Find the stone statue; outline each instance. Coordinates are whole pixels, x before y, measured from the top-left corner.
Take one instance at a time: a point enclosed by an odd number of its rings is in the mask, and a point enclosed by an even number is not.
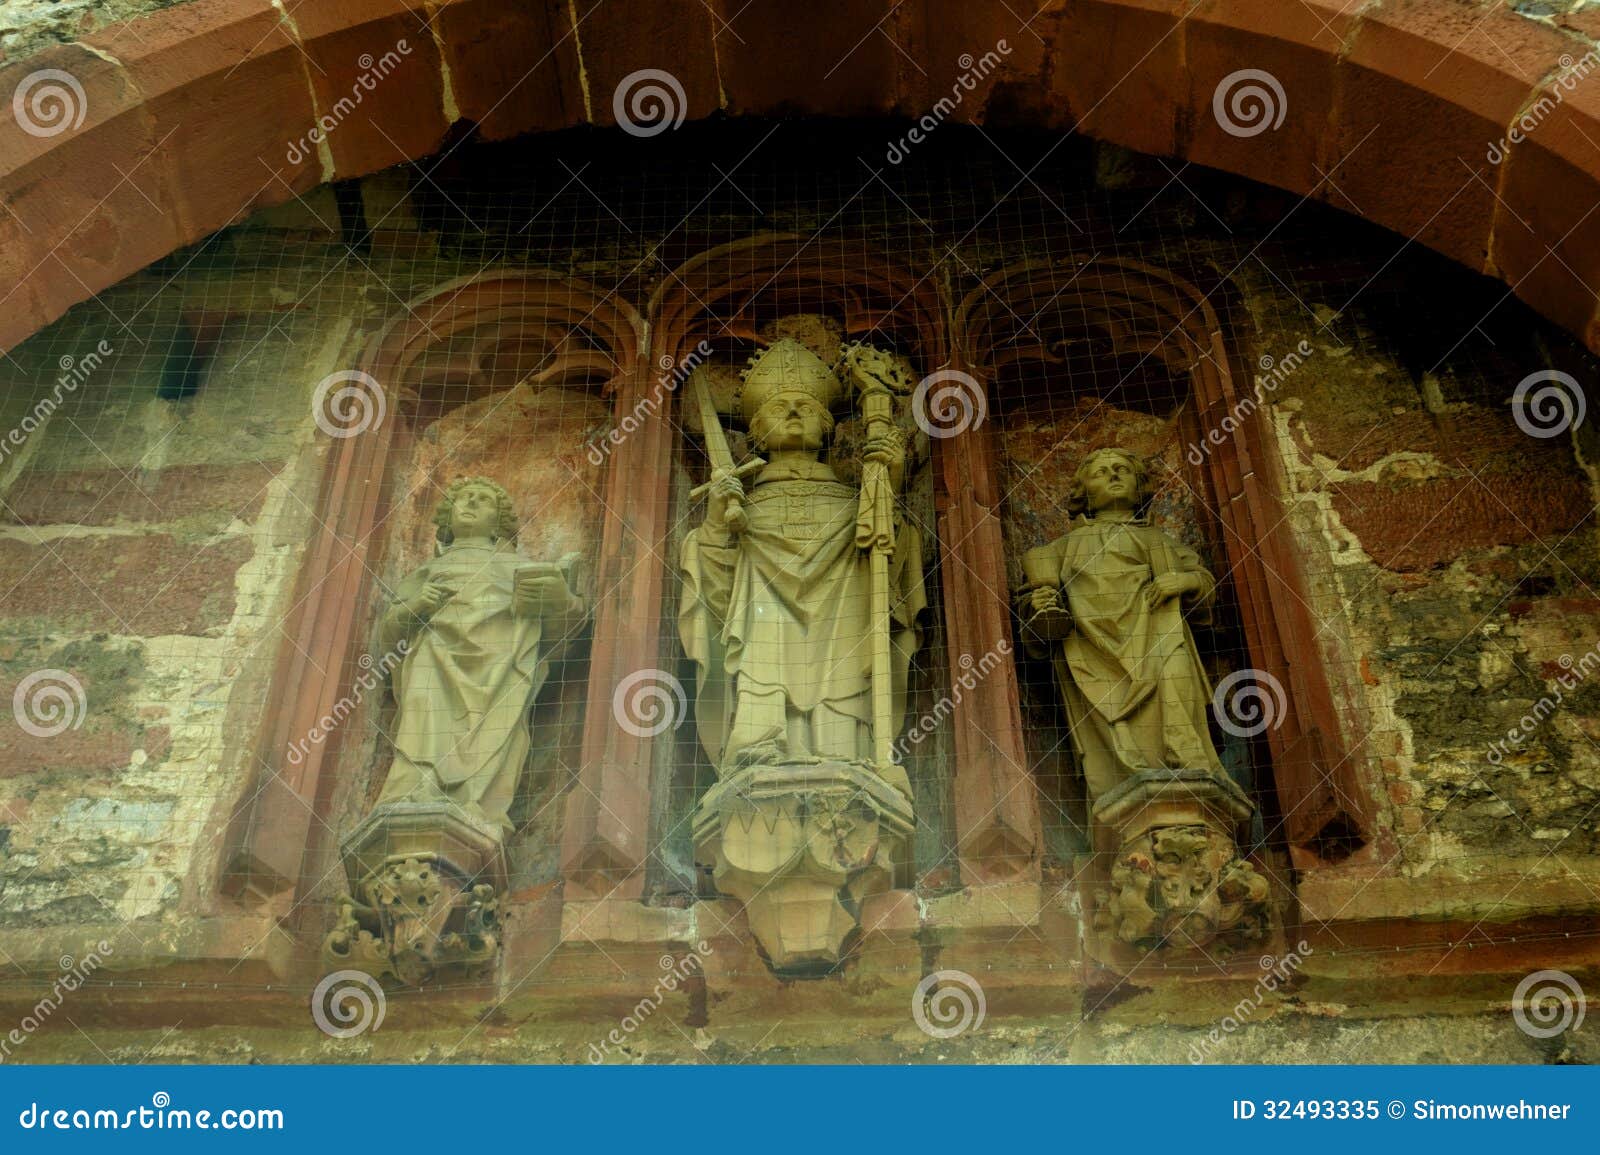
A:
[[[690,379],[713,465],[703,522],[686,535],[681,556],[683,587],[679,624],[683,646],[697,668],[696,715],[700,738],[720,778],[697,812],[696,837],[721,889],[744,900],[751,925],[775,969],[788,974],[824,973],[842,959],[860,897],[887,887],[911,826],[909,781],[887,748],[904,721],[908,664],[919,643],[918,619],[926,607],[919,536],[911,524],[896,525],[892,501],[905,467],[904,438],[893,424],[889,402],[905,376],[890,355],[856,346],[843,357],[867,414],[862,488],[842,482],[822,457],[845,386],[822,359],[800,342],[782,337],[763,352],[746,372],[736,405],[764,462],[734,468],[703,381]]]
[[[449,800],[506,834],[510,830],[508,812],[531,745],[528,713],[548,674],[554,653],[586,615],[585,601],[567,584],[572,561],[533,562],[516,553],[517,519],[506,490],[488,478],[472,477],[452,481],[435,515],[440,552],[401,580],[392,605],[382,620],[381,643],[386,653],[407,646],[394,680],[397,709],[391,733],[395,758],[379,802]]]
[[[1225,772],[1210,736],[1206,708],[1212,694],[1189,622],[1208,621],[1216,582],[1196,554],[1142,516],[1151,495],[1145,463],[1127,449],[1109,448],[1090,453],[1077,469],[1067,503],[1074,522],[1067,535],[1025,553],[1018,609],[1030,650],[1050,653],[1077,757],[1086,780],[1099,840],[1117,847],[1112,892],[1101,906],[1099,922],[1122,940],[1148,949],[1163,945],[1200,946],[1222,932],[1242,927],[1247,938],[1264,928],[1266,882],[1236,855],[1234,827],[1253,813],[1249,800]]]
[[[1067,502],[1074,523],[1067,535],[1025,554],[1024,619],[1036,639],[1049,641],[1079,760],[1092,797],[1099,797],[1137,771],[1157,767],[1223,769],[1209,735],[1206,713],[1210,690],[1188,622],[1192,618],[1208,622],[1215,583],[1194,552],[1138,515],[1149,498],[1147,472],[1142,460],[1123,449],[1103,449],[1090,454],[1078,469]]]
[[[324,942],[324,959],[417,983],[426,981],[439,966],[487,963],[498,951],[496,883],[503,882],[502,842],[511,829],[508,813],[530,751],[530,710],[561,648],[587,615],[586,603],[570,584],[576,554],[554,562],[532,562],[516,553],[517,521],[506,489],[485,477],[468,477],[451,482],[435,516],[439,554],[403,578],[380,626],[384,670],[394,668],[390,656],[403,654],[394,673],[393,763],[381,795],[370,814],[341,844],[352,892],[341,901],[340,920]]]

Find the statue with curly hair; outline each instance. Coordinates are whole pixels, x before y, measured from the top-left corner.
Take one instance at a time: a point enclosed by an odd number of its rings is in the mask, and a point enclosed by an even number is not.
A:
[[[1150,496],[1146,464],[1124,448],[1105,448],[1089,454],[1076,471],[1067,502],[1073,525],[1065,536],[1024,554],[1025,584],[1017,604],[1030,648],[1052,656],[1075,747],[1092,799],[1098,799],[1139,771],[1166,768],[1223,772],[1205,717],[1210,688],[1188,623],[1207,620],[1216,582],[1195,553],[1143,517]]]
[[[397,708],[392,734],[394,761],[379,802],[450,800],[502,831],[510,831],[508,813],[531,743],[529,712],[562,645],[587,616],[587,603],[570,585],[574,554],[557,562],[533,562],[516,552],[517,519],[507,490],[486,477],[464,477],[450,483],[435,515],[439,554],[402,579],[381,625],[384,650],[405,654],[393,678]]]

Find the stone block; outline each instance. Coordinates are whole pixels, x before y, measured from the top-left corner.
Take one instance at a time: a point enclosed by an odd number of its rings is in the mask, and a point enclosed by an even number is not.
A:
[[[797,19],[788,0],[754,0],[723,15],[729,26],[717,25],[721,79],[733,114],[858,116],[887,114],[895,105],[899,54],[893,41],[893,3],[887,0],[817,0],[808,6],[804,19]]]
[[[476,124],[484,140],[501,140],[526,132],[553,130],[580,122],[584,118],[577,49],[566,5],[550,0],[463,0],[440,7],[432,22],[444,47],[443,63],[451,81],[460,116]]]
[[[646,100],[637,109],[638,119],[651,128],[662,121],[664,109],[668,118],[700,119],[720,108],[717,66],[717,42],[730,54],[739,50],[738,40],[725,30],[718,10],[697,0],[660,0],[649,5],[601,5],[588,13],[579,30],[589,101],[588,114],[597,125],[616,125],[615,102],[620,87],[625,94],[639,91],[639,85],[656,86],[662,83],[641,76],[624,88],[623,80],[643,70],[666,71],[683,90],[683,99],[671,94],[660,112]],[[624,94],[624,109],[635,115]]]
[[[1340,158],[1328,155],[1327,139],[1337,88],[1337,53],[1356,20],[1315,5],[1284,5],[1265,0],[1221,0],[1203,7],[1180,31],[1190,83],[1189,135],[1186,159],[1322,199],[1348,211],[1353,208],[1323,181],[1322,173]]]
[[[23,473],[7,492],[0,520],[10,524],[103,526],[168,522],[202,517],[218,530],[234,519],[250,521],[259,513],[269,484],[281,466],[280,461],[236,466],[174,465],[153,472],[114,470],[30,470]]]
[[[1511,14],[1411,1],[1367,9],[1341,66],[1349,73],[1341,88],[1328,164],[1349,153],[1352,157],[1332,177],[1352,204],[1329,197],[1336,206],[1356,211],[1476,269],[1489,269],[1488,242],[1498,210],[1493,194],[1499,180],[1486,154],[1529,92],[1560,53],[1560,35]]]
[[[404,0],[346,0],[335,6],[306,5],[295,10],[294,22],[312,65],[307,71],[316,96],[316,115],[333,123],[325,134],[337,174],[342,177],[374,172],[436,151],[451,123],[444,105],[444,88],[438,47],[424,16]]]
[[[9,619],[43,619],[65,627],[128,635],[202,634],[227,624],[235,608],[235,574],[254,552],[248,538],[233,537],[202,545],[183,541],[165,533],[136,536],[110,535],[45,539],[35,542],[0,538],[0,587],[10,590],[5,609]]]
[[[1187,103],[1188,80],[1184,74],[1183,43],[1177,22],[1188,5],[1182,0],[1071,0],[1064,4],[1049,51],[1052,97],[1065,107],[1060,115],[1063,126],[1075,125],[1079,132],[1139,151],[1168,156],[1182,152],[1179,108]]]
[[[1531,472],[1515,475],[1498,474],[1482,478],[1442,479],[1405,483],[1379,482],[1342,482],[1334,489],[1331,500],[1343,523],[1378,565],[1401,572],[1422,570],[1451,563],[1468,550],[1560,539],[1593,513],[1593,502],[1584,483],[1573,474]],[[1505,499],[1515,493],[1514,503]]]

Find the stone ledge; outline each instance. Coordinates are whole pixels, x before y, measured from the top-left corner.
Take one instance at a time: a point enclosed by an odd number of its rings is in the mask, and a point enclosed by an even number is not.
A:
[[[9,928],[0,931],[0,956],[42,981],[53,981],[63,958],[85,959],[92,950],[102,957],[95,973],[100,980],[137,982],[146,977],[169,983],[192,973],[197,986],[227,978],[231,983],[256,982],[264,985],[284,982],[292,974],[295,943],[274,915],[185,918],[175,922]],[[110,951],[98,951],[101,941],[109,945]]]
[[[1534,1040],[1518,1029],[1503,1001],[1481,994],[1453,999],[1446,1010],[1378,1019],[1343,1005],[1278,1006],[1219,1034],[1220,1044],[1208,1044],[1207,1037],[1234,1009],[1238,991],[1187,989],[1188,1011],[1181,1022],[1148,1016],[1134,1003],[1110,1003],[1086,1018],[1080,1008],[1012,1016],[990,1004],[983,1023],[951,1039],[933,1039],[913,1025],[907,1004],[892,1018],[866,1022],[829,1016],[711,1023],[702,1028],[684,1025],[684,1000],[664,1005],[601,1061],[670,1063],[866,1062],[871,1063],[1185,1063],[1199,1045],[1207,1062],[1316,1063],[1333,1054],[1376,1063],[1456,1062],[1514,1064],[1600,1060],[1600,1035],[1582,1029],[1548,1041]],[[170,1021],[101,1026],[77,1017],[85,995],[80,991],[72,1014],[90,1030],[106,1061],[182,1063],[275,1062],[326,1063],[427,1063],[446,1055],[463,1062],[576,1063],[595,1061],[589,1048],[617,1024],[603,1020],[526,1023],[498,1013],[477,1024],[417,1020],[415,999],[392,999],[382,1029],[350,1040],[331,1039],[315,1028],[301,998],[294,1022],[247,1026],[186,1024],[181,1032],[169,1032]],[[58,1017],[20,1046],[7,1062],[59,1063],[83,1060],[83,1035]]]
[[[1384,876],[1371,871],[1316,870],[1303,873],[1296,890],[1304,922],[1336,925],[1386,919],[1405,924],[1452,919],[1501,923],[1538,916],[1555,915],[1574,920],[1593,920],[1600,911],[1600,862],[1580,860],[1590,868],[1582,878],[1566,863],[1552,862],[1548,857],[1526,860],[1508,858],[1495,860],[1492,870],[1463,874],[1444,863],[1421,877]]]

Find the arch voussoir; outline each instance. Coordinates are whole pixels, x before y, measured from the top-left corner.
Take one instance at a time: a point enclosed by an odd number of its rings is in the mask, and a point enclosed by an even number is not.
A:
[[[281,10],[267,0],[190,0],[99,30],[0,67],[0,98],[45,68],[70,73],[82,87],[83,122],[55,133],[29,132],[11,115],[0,126],[0,347],[8,348],[101,289],[258,208],[286,201],[326,180],[351,178],[434,153],[462,121],[490,140],[585,123],[615,124],[615,90],[642,69],[670,71],[681,86],[684,115],[890,114],[1072,130],[1133,149],[1246,176],[1360,215],[1504,282],[1522,299],[1600,350],[1600,75],[1592,26],[1531,21],[1510,11],[1438,0],[1294,0],[1076,0],[1042,11],[965,11],[953,25],[941,1],[810,4],[804,13],[763,0],[745,6],[615,0],[577,17],[566,3],[506,0],[356,1]],[[961,60],[987,62],[964,84]]]

